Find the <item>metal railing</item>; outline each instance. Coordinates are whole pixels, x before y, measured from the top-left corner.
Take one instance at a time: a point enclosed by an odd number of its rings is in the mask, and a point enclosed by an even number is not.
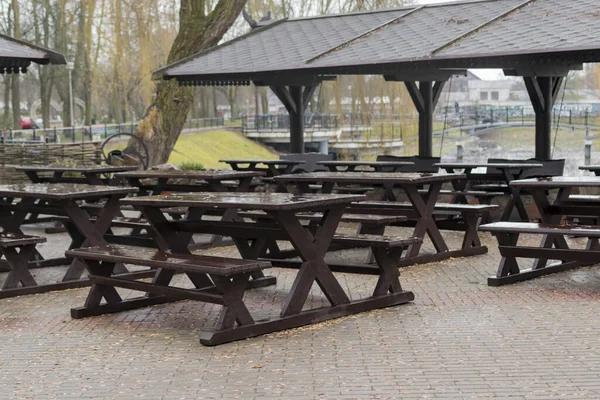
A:
[[[290,129],[290,119],[288,114],[270,114],[268,115],[242,115],[241,120],[242,132],[261,132],[284,131]],[[326,114],[306,114],[304,118],[304,125],[305,131],[316,130],[337,130],[339,126],[338,116]]]
[[[137,123],[132,122],[125,124],[99,124],[88,126],[66,127],[40,128],[17,130],[8,129],[4,131],[0,137],[0,143],[44,143],[73,143],[91,141],[101,141],[113,135],[121,133],[134,133],[137,127]],[[225,125],[225,121],[223,117],[209,118],[190,119],[185,122],[184,129],[200,129],[221,127]]]

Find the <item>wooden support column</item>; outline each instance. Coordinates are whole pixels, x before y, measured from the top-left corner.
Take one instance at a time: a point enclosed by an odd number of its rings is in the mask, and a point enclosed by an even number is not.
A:
[[[419,129],[418,134],[419,152],[418,156],[429,157],[433,156],[433,113],[442,91],[444,85],[446,81],[420,81],[418,87],[415,81],[404,81],[407,89],[419,114]]]
[[[276,95],[286,108],[289,114],[290,120],[290,153],[304,153],[304,121],[305,111],[316,89],[316,85],[304,86],[297,86],[269,86],[275,95]]]
[[[533,107],[536,115],[535,144],[535,159],[542,161],[551,160],[552,150],[552,117],[553,107],[562,83],[564,77],[523,77]]]

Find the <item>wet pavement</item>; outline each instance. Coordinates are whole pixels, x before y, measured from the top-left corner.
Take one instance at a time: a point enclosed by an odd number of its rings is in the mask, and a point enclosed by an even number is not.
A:
[[[210,348],[199,345],[198,332],[215,324],[219,307],[186,301],[80,320],[71,320],[68,309],[83,305],[88,289],[78,289],[0,300],[0,365],[0,392],[3,399],[134,398],[161,399],[326,399],[499,398],[522,399],[600,399],[600,268],[588,267],[499,288],[487,287],[486,278],[494,273],[500,259],[494,238],[484,233],[483,240],[491,250],[488,254],[401,269],[401,284],[417,296],[412,303]],[[250,310],[257,319],[277,314],[294,277],[294,271],[273,269],[265,271],[278,277],[278,286],[251,290],[245,295]],[[353,299],[370,294],[376,278],[347,274],[336,274]],[[44,255],[59,255],[68,242],[66,234],[54,234],[40,248]],[[330,254],[334,260],[355,260],[366,255],[358,250]],[[309,297],[311,307],[327,303],[316,286]],[[62,271],[34,270],[37,279],[56,279]],[[227,247],[203,251],[207,254],[236,255],[235,248]],[[460,246],[460,234],[443,232],[453,246]],[[25,229],[28,234],[43,234],[42,226]],[[569,241],[582,245],[578,238]],[[177,282],[185,284],[181,275]]]

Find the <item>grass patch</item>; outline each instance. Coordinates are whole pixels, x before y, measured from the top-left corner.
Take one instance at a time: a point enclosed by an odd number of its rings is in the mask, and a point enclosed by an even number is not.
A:
[[[236,132],[224,130],[215,130],[196,134],[182,135],[179,139],[169,159],[169,163],[183,165],[201,164],[205,168],[228,168],[227,164],[219,163],[219,159],[236,158],[246,158],[279,159],[278,154]]]
[[[205,169],[203,164],[198,162],[193,162],[185,161],[181,163],[180,162],[179,166],[181,170],[201,170]]]

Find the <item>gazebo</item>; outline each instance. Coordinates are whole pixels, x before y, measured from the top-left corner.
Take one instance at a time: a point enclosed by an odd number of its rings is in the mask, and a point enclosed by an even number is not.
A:
[[[26,72],[26,70],[32,62],[43,65],[48,64],[66,64],[65,57],[61,54],[36,45],[1,34],[0,35],[0,73],[11,73]]]
[[[269,86],[285,106],[290,115],[290,152],[303,153],[303,115],[315,89],[322,81],[334,79],[339,75],[383,75],[386,80],[404,82],[419,114],[419,156],[431,156],[433,111],[446,81],[453,75],[463,74],[470,68],[502,68],[506,75],[523,76],[536,116],[536,159],[551,160],[551,137],[552,109],[564,78],[570,70],[581,69],[583,63],[600,61],[600,12],[600,0],[475,0],[355,13],[280,20],[258,28],[245,35],[160,69],[153,74],[157,79],[177,79],[182,85],[246,85],[252,82],[256,85]]]

